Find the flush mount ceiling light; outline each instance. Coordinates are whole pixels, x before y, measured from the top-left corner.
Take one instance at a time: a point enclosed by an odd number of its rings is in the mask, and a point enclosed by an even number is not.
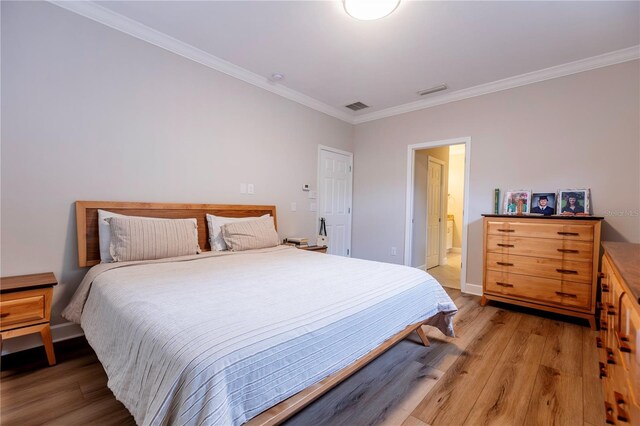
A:
[[[373,20],[382,18],[390,14],[398,7],[400,0],[343,0],[344,10],[352,17],[359,20]]]
[[[269,80],[273,82],[277,82],[282,80],[284,79],[284,75],[280,73],[273,73],[269,78]]]

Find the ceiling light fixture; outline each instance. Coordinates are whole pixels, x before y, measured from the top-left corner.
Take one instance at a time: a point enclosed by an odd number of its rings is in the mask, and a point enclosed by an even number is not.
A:
[[[358,20],[373,20],[382,18],[390,14],[398,7],[400,0],[343,0],[344,8],[347,14]]]
[[[284,79],[284,75],[280,73],[273,73],[269,79],[269,80],[273,82],[276,82],[280,81]]]

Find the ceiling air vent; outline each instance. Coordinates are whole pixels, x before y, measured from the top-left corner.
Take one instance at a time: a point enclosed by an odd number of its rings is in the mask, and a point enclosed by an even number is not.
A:
[[[369,106],[361,102],[356,102],[345,106],[348,108],[354,111],[358,111],[369,107]]]

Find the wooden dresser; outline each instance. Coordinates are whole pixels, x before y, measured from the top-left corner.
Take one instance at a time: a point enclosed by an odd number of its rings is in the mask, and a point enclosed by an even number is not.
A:
[[[484,215],[483,296],[480,304],[485,305],[490,299],[587,319],[595,331],[596,290],[600,240],[601,217],[528,216]]]
[[[605,253],[602,261],[600,315],[600,334],[596,341],[598,348],[600,376],[602,380],[605,400],[606,423],[617,425],[640,424],[640,355],[637,349],[640,338],[640,244],[609,242],[603,242]]]

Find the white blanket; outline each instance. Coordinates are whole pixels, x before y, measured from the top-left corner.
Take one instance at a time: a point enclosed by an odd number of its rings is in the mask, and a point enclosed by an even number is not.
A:
[[[73,321],[81,311],[81,323],[87,338],[107,372],[108,385],[133,415],[137,423],[147,425],[174,424],[238,425],[294,394],[352,363],[410,324],[428,319],[445,334],[453,335],[451,319],[457,308],[435,279],[423,271],[402,266],[314,253],[286,247],[224,255],[213,255],[159,262],[133,262],[108,266],[99,265],[90,271],[64,315]]]

